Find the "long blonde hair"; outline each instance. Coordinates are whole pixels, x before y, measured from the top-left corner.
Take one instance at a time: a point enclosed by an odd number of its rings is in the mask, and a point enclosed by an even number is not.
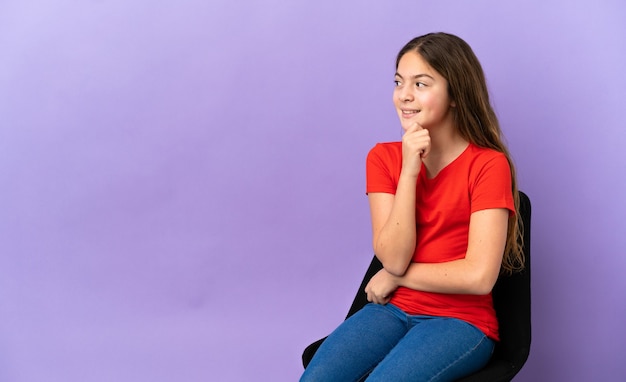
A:
[[[450,97],[456,104],[454,111],[455,124],[463,138],[478,146],[496,150],[504,154],[508,161],[511,173],[513,197],[517,214],[512,214],[509,218],[506,246],[501,267],[501,272],[509,274],[523,269],[525,260],[521,241],[518,239],[524,230],[519,216],[520,206],[515,167],[510,154],[502,138],[502,134],[498,120],[490,103],[484,72],[480,63],[470,46],[462,39],[454,35],[439,32],[427,34],[413,39],[404,46],[398,54],[396,61],[396,69],[401,58],[408,52],[412,51],[416,52],[434,69],[448,81],[448,92]]]

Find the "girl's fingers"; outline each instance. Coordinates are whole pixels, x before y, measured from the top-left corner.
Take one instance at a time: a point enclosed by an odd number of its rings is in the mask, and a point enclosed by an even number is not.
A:
[[[406,131],[405,134],[414,132],[424,129],[419,124],[418,122],[414,122]]]

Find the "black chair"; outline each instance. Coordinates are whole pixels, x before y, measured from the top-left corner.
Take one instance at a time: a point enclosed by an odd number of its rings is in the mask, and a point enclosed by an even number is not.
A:
[[[531,340],[531,302],[530,279],[531,266],[530,259],[530,239],[531,203],[527,195],[520,191],[520,214],[523,224],[523,237],[518,238],[524,243],[525,265],[525,270],[509,276],[501,274],[492,292],[500,329],[500,340],[497,344],[490,362],[480,371],[458,380],[464,382],[499,382],[510,381],[521,369],[529,355]],[[364,290],[369,281],[382,267],[380,261],[374,256],[346,317],[348,318],[368,303],[366,294]],[[302,357],[303,364],[306,369],[316,351],[325,339],[325,337],[309,345],[304,351]]]

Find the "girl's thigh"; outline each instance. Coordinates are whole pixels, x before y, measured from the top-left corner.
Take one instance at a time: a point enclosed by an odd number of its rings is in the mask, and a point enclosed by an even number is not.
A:
[[[491,357],[495,343],[474,326],[461,320],[448,318],[436,318],[428,317],[416,319],[414,325],[372,372],[366,381],[452,381],[475,372],[485,366]]]
[[[300,381],[359,381],[372,370],[394,347],[407,332],[409,324],[398,314],[399,309],[391,305],[368,304],[358,312],[345,321],[323,342],[303,374]]]

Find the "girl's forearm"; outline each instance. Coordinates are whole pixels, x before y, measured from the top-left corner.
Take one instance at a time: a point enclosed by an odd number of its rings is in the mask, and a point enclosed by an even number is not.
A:
[[[410,263],[414,253],[416,244],[416,231],[415,208],[416,177],[412,176],[405,176],[401,175],[398,184],[391,212],[386,222],[377,236],[374,246],[375,253],[387,271],[392,274],[398,276],[403,275],[406,271]]]
[[[397,285],[416,290],[438,293],[484,295],[490,293],[497,278],[492,272],[472,264],[468,259],[461,259],[448,262],[438,263],[411,263],[404,275],[395,278]]]

